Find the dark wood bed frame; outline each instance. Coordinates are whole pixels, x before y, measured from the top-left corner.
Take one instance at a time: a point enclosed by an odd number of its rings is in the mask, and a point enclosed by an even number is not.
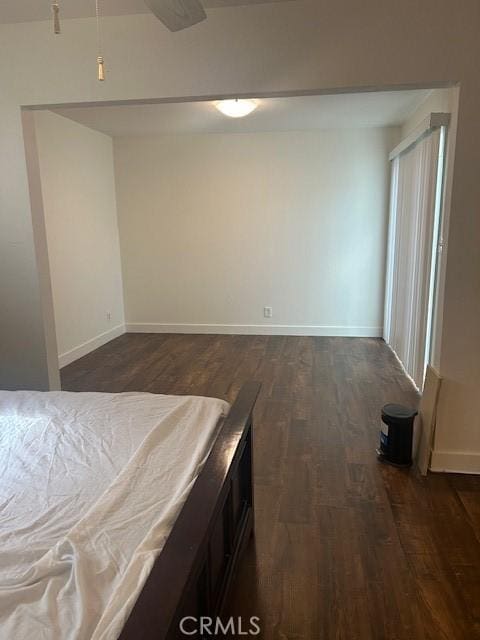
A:
[[[187,616],[208,616],[213,618],[220,615],[241,554],[253,530],[252,437],[252,411],[261,386],[255,382],[249,382],[243,386],[223,424],[206,462],[189,495],[120,635],[120,640],[169,640],[186,637],[179,629],[180,620]]]

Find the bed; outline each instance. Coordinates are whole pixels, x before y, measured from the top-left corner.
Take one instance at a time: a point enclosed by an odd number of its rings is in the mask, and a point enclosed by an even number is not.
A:
[[[155,639],[183,637],[178,627],[182,617],[219,616],[242,550],[253,528],[252,470],[252,411],[260,386],[250,382],[241,389],[231,408],[223,401],[210,398],[133,393],[121,394],[52,392],[0,392],[0,638],[123,639]]]

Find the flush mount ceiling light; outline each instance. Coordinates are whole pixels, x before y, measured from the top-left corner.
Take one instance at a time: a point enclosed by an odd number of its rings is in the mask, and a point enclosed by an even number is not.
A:
[[[254,111],[259,106],[254,100],[246,99],[233,99],[231,100],[223,100],[216,103],[215,106],[220,112],[229,117],[236,118],[245,117]]]

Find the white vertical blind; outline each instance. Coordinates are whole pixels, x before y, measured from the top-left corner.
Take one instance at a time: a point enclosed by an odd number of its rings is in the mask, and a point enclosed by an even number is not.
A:
[[[429,317],[429,304],[434,270],[432,266],[435,223],[438,172],[440,141],[440,129],[436,129],[421,139],[413,146],[392,160],[391,204],[387,272],[384,336],[403,364],[407,372],[415,382],[420,390],[423,386],[425,370]]]

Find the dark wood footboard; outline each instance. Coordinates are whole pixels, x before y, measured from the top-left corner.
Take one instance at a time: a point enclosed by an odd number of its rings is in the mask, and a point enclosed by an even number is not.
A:
[[[169,640],[188,637],[180,631],[179,622],[186,617],[198,618],[202,616],[216,617],[221,611],[240,556],[253,528],[252,443],[252,412],[261,385],[251,381],[242,387],[223,425],[207,460],[188,497],[129,617],[120,636],[120,640]]]

